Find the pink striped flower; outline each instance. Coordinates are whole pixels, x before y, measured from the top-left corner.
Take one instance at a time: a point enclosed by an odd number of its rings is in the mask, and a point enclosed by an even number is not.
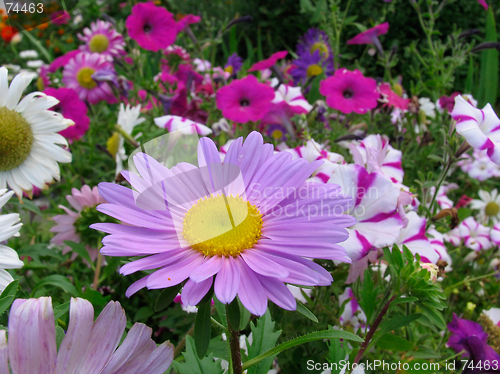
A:
[[[152,329],[138,322],[134,324],[119,347],[127,322],[125,313],[119,302],[112,301],[104,308],[94,323],[94,308],[88,300],[73,297],[70,302],[70,317],[67,331],[57,351],[54,314],[50,297],[42,297],[38,299],[16,299],[12,305],[8,323],[8,342],[5,330],[0,330],[0,373],[5,374],[19,374],[23,373],[42,374],[66,374],[70,373],[103,374],[121,373],[126,374],[163,374],[173,362],[174,346],[168,341],[158,346],[151,338]]]
[[[368,332],[368,328],[366,325],[366,316],[355,297],[353,292],[351,288],[347,287],[344,292],[344,293],[339,296],[339,306],[342,306],[346,300],[350,300],[344,305],[344,310],[340,317],[340,323],[344,326],[349,325],[353,326],[355,332],[361,327],[364,332]]]
[[[280,84],[275,93],[275,98],[271,101],[274,103],[286,102],[290,107],[293,113],[300,114],[305,114],[309,113],[312,108],[312,105],[308,103],[308,102],[302,94],[300,87],[293,87],[289,85],[285,84]],[[277,79],[273,79],[271,84],[274,88],[278,83]]]
[[[464,241],[464,245],[469,248],[475,251],[485,250],[491,248],[492,244],[490,238],[490,228],[484,226],[480,224],[472,217],[468,217],[460,223],[458,227],[458,231],[460,235]]]
[[[384,175],[380,173],[370,173],[362,166],[350,164],[337,166],[335,171],[328,183],[333,183],[340,186],[343,193],[353,198],[354,206],[346,212],[356,218],[357,223],[347,229],[350,237],[340,245],[344,247],[352,260],[357,261],[366,256],[370,251],[395,244],[399,238],[403,223],[401,218],[397,211],[400,188]]]
[[[349,148],[355,163],[367,168],[368,171],[373,172],[380,172],[388,177],[395,183],[402,183],[404,174],[402,166],[402,152],[389,145],[389,140],[386,136],[382,136],[377,134],[378,135],[370,135],[359,142],[352,142]]]
[[[263,143],[262,135],[253,131],[243,144],[243,138],[236,139],[228,149],[223,162],[213,141],[206,137],[200,139],[198,145],[198,166],[182,162],[170,170],[144,153],[138,153],[133,160],[141,176],[127,172],[121,174],[132,184],[134,190],[113,183],[101,183],[98,190],[109,203],[100,205],[97,210],[120,220],[124,224],[98,223],[90,227],[109,233],[103,240],[102,254],[112,256],[146,256],[122,266],[120,272],[126,275],[145,270],[155,270],[130,286],[125,295],[130,296],[142,288],[157,289],[170,287],[185,282],[181,298],[186,305],[197,305],[214,284],[215,295],[223,303],[230,303],[238,296],[244,306],[252,313],[260,316],[265,313],[269,299],[282,308],[293,311],[296,307],[295,299],[285,284],[306,285],[329,285],[332,280],[330,273],[309,259],[320,258],[350,262],[345,249],[336,244],[347,239],[345,227],[354,224],[355,219],[342,213],[352,205],[352,199],[340,194],[339,186],[310,183],[306,183],[307,178],[321,165],[321,161],[308,162],[302,159],[293,160],[292,156],[285,152],[274,153],[272,145]]]
[[[487,154],[493,162],[500,165],[500,120],[489,103],[481,110],[476,108],[459,95],[455,99],[455,106],[451,114],[452,118],[457,121],[456,128],[457,133],[463,136],[466,140],[474,149],[487,150]]]
[[[490,234],[491,240],[495,245],[500,246],[500,223],[498,223],[493,226],[493,227]]]
[[[184,134],[196,134],[204,136],[212,134],[212,130],[208,127],[204,125],[179,116],[171,115],[165,115],[167,116],[158,117],[153,120],[158,127],[167,129],[169,132],[178,131]]]
[[[444,243],[444,235],[436,230],[432,225],[427,232],[427,236],[432,247],[438,255],[440,260],[444,261],[448,264],[445,268],[446,273],[452,270],[451,264],[452,266],[452,259],[448,253],[447,249]]]
[[[423,217],[419,217],[414,211],[407,213],[408,222],[407,226],[401,230],[397,243],[396,243],[401,250],[403,249],[403,245],[407,247],[414,255],[418,253],[420,255],[422,262],[433,263],[435,264],[439,259],[439,254],[435,251],[426,235],[426,219]]]

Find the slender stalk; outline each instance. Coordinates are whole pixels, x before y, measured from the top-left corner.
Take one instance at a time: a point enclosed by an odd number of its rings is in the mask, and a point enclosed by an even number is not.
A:
[[[387,312],[392,302],[398,295],[393,295],[385,305],[377,316],[374,322],[370,327],[370,330],[366,336],[364,341],[361,346],[361,347],[354,360],[355,365],[359,362],[367,348],[372,338],[381,322],[383,318]]]
[[[228,336],[230,347],[230,351],[233,374],[241,374],[243,373],[241,360],[241,356],[239,340],[239,332],[233,329],[229,320],[229,317],[227,317],[228,328],[229,332],[229,338]],[[229,315],[228,311],[228,307],[226,304],[226,315]]]
[[[97,290],[99,282],[99,278],[102,265],[102,261],[103,259],[101,254],[100,253],[100,249],[102,245],[101,242],[101,238],[98,239],[97,252],[97,260],[96,267],[94,275],[93,286],[94,289]]]
[[[454,288],[466,282],[470,282],[486,278],[493,276],[499,272],[495,271],[484,275],[483,275],[471,278],[466,277],[466,278],[461,281],[450,286],[445,288],[444,291],[445,292]]]

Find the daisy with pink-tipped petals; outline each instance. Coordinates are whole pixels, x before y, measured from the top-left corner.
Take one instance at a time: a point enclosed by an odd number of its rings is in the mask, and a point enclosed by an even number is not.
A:
[[[84,224],[91,216],[97,214],[95,207],[99,204],[107,202],[99,193],[97,187],[90,188],[88,185],[84,185],[81,190],[74,188],[72,190],[72,195],[66,195],[67,201],[76,212],[62,205],[58,206],[67,213],[62,215],[57,215],[51,218],[57,224],[49,230],[57,233],[51,240],[52,243],[63,247],[63,255],[72,249],[63,242],[67,241],[71,241],[79,243],[83,240],[93,262],[97,257],[97,241],[93,243],[88,242],[89,236],[82,234],[89,230]],[[76,258],[78,254],[74,253],[71,258]]]
[[[500,120],[495,113],[491,105],[487,104],[482,110],[476,108],[459,95],[455,99],[455,106],[451,114],[452,118],[456,121],[456,131],[464,137],[467,142],[473,149],[487,150],[487,154],[493,162],[500,165]]]
[[[99,192],[110,203],[99,205],[98,210],[122,221],[122,225],[106,223],[93,224],[92,228],[111,234],[103,239],[102,254],[112,256],[145,256],[122,266],[120,272],[125,275],[144,270],[155,270],[130,286],[125,295],[130,296],[142,288],[161,289],[183,283],[182,300],[187,305],[197,305],[213,285],[215,294],[222,303],[231,303],[237,295],[243,304],[251,313],[261,316],[266,312],[268,298],[282,308],[293,311],[296,307],[295,299],[284,283],[310,286],[331,284],[332,279],[330,273],[309,259],[320,258],[350,262],[346,251],[336,244],[347,239],[348,234],[344,227],[355,224],[354,218],[342,213],[352,205],[352,199],[340,194],[339,186],[306,183],[307,178],[321,165],[321,160],[310,163],[303,159],[294,159],[286,152],[274,153],[272,144],[264,144],[261,134],[253,131],[244,141],[241,137],[232,142],[222,162],[219,152],[211,139],[203,136],[198,143],[198,166],[182,162],[169,170],[147,154],[139,153],[133,159],[140,176],[127,172],[121,172],[135,190],[111,183],[100,183]]]
[[[490,228],[484,226],[480,224],[472,217],[468,217],[460,223],[458,227],[457,227],[459,235],[460,235],[464,242],[464,246],[471,249],[475,251],[479,251],[488,249],[492,247],[492,244],[490,238]]]
[[[222,115],[228,119],[238,123],[246,123],[250,121],[257,121],[263,118],[270,108],[275,95],[273,88],[263,83],[258,82],[257,77],[250,75],[242,79],[233,80],[230,84],[221,88],[217,91],[216,98],[217,108],[222,111]]]
[[[104,70],[110,70],[114,71],[112,65],[106,61],[105,57],[97,53],[87,54],[89,53],[79,53],[68,62],[64,67],[62,81],[65,86],[76,91],[81,100],[87,101],[91,104],[96,104],[101,101],[105,101],[110,104],[114,104],[117,100],[113,93],[111,86],[106,82],[99,82],[92,76],[97,72]]]
[[[335,71],[334,75],[320,82],[320,93],[326,97],[326,104],[330,107],[346,114],[354,112],[359,114],[363,114],[377,106],[379,95],[377,88],[377,84],[374,79],[365,77],[357,68],[353,72],[343,68]]]
[[[212,130],[204,125],[179,116],[171,115],[165,115],[167,116],[158,117],[154,119],[155,124],[160,128],[164,128],[171,132],[175,131],[179,131],[184,134],[196,134],[204,136],[212,134]]]
[[[370,173],[362,166],[350,164],[337,166],[335,172],[328,182],[340,186],[342,193],[352,197],[354,201],[354,206],[346,212],[358,220],[356,224],[348,228],[349,238],[339,245],[344,247],[352,260],[357,262],[373,250],[395,244],[398,240],[403,223],[401,218],[397,211],[400,188],[393,183],[390,179],[380,173]]]
[[[168,341],[158,346],[151,338],[152,329],[141,323],[135,323],[130,329],[120,345],[127,323],[125,312],[119,302],[110,301],[94,322],[94,308],[90,302],[81,298],[71,298],[69,322],[67,331],[57,349],[54,313],[50,296],[36,299],[16,299],[12,305],[9,316],[8,327],[8,340],[6,330],[0,330],[0,373],[5,374],[34,373],[41,374],[62,374],[75,373],[114,374],[118,373],[129,374],[163,374],[173,362],[174,346]]]
[[[106,21],[98,20],[95,22],[91,23],[90,28],[83,28],[83,35],[79,33],[78,38],[86,44],[80,46],[80,50],[89,53],[98,53],[105,57],[107,61],[111,61],[115,58],[126,54],[124,49],[125,43],[122,35],[116,31],[110,23]]]

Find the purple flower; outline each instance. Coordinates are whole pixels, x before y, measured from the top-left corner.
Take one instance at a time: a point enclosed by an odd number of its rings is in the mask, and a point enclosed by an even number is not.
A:
[[[233,53],[232,55],[228,57],[228,60],[225,66],[224,65],[224,70],[234,76],[240,71],[243,64],[243,60],[237,53]]]
[[[299,58],[293,61],[294,67],[290,73],[294,80],[295,84],[305,83],[307,78],[316,76],[322,74],[323,72],[328,76],[332,75],[335,69],[334,64],[334,57],[330,46],[328,37],[324,32],[314,28],[308,30],[304,36],[300,38],[297,48],[297,54]]]
[[[89,301],[79,298],[72,298],[70,305],[70,319],[67,331],[57,353],[54,314],[50,297],[42,297],[38,299],[15,299],[10,312],[8,326],[8,343],[5,330],[0,330],[0,373],[9,374],[9,363],[13,374],[26,373],[52,373],[56,374],[79,373],[99,373],[103,374],[120,373],[135,373],[162,374],[172,364],[174,349],[172,343],[166,342],[158,346],[151,338],[152,329],[138,322],[132,326],[120,347],[118,347],[127,323],[125,313],[120,303],[111,301],[103,310],[95,322],[93,306]]]
[[[495,361],[500,365],[500,355],[491,347],[487,344],[488,336],[479,323],[463,319],[459,319],[454,312],[452,322],[447,325],[447,326],[451,333],[452,333],[448,341],[447,346],[451,348],[457,353],[464,351],[464,356],[469,357],[471,361],[473,361],[475,367],[479,367],[479,362],[482,361],[484,362],[489,361],[490,365],[494,366]],[[476,372],[475,370],[471,370],[466,373],[472,373]]]

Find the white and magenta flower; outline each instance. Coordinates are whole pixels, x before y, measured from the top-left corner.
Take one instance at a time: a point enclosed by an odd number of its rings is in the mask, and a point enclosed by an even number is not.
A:
[[[115,58],[126,54],[124,49],[125,43],[122,35],[116,31],[110,23],[106,21],[98,20],[96,22],[92,22],[90,28],[83,28],[83,35],[79,34],[78,38],[86,44],[80,46],[80,50],[89,53],[98,53],[105,57],[108,61],[112,61]]]
[[[489,103],[481,110],[472,105],[459,95],[455,97],[455,106],[451,114],[452,118],[457,121],[456,130],[474,149],[487,150],[487,154],[493,162],[500,165],[500,120]]]
[[[389,139],[385,136],[383,136],[376,134],[378,135],[370,135],[358,142],[352,142],[349,148],[355,163],[364,167],[370,172],[380,172],[388,177],[395,183],[402,183],[404,174],[402,166],[402,152],[393,148],[389,143]]]
[[[487,154],[487,150],[474,149],[472,155],[465,154],[461,157],[465,158],[457,162],[463,172],[466,172],[471,178],[476,179],[480,181],[484,181],[490,178],[495,177],[500,177],[500,165],[495,163],[489,158]]]
[[[88,229],[88,227],[81,227],[90,216],[95,213],[95,207],[99,204],[107,202],[100,195],[96,186],[92,190],[88,185],[84,185],[81,190],[74,188],[72,190],[72,195],[66,195],[67,201],[76,212],[62,205],[58,206],[67,213],[62,215],[57,215],[51,218],[57,225],[51,228],[50,231],[57,233],[51,240],[52,243],[63,247],[63,254],[72,251],[70,247],[66,246],[65,241],[72,241],[78,243],[82,242],[82,231]],[[85,243],[90,256],[94,262],[97,257],[97,241],[91,244]],[[76,258],[77,254],[73,253],[73,258]]]
[[[116,99],[114,95],[111,87],[108,82],[98,82],[93,76],[96,72],[103,71],[114,71],[112,67],[105,57],[97,53],[87,54],[89,53],[80,53],[68,61],[64,68],[62,81],[66,87],[73,89],[77,92],[81,100],[87,101],[91,104],[96,104],[101,101],[105,101],[110,104],[116,103]]]
[[[4,290],[6,286],[14,280],[13,277],[4,269],[17,269],[23,267],[24,263],[20,260],[16,251],[4,244],[0,244],[0,293]],[[0,214],[0,243],[4,242],[12,237],[19,236],[19,232],[21,228],[20,217],[18,213],[12,213],[8,214]],[[0,189],[0,213],[2,208],[14,194],[14,191],[8,191],[4,189]]]
[[[369,329],[366,325],[366,315],[360,307],[358,301],[357,301],[351,288],[347,287],[344,292],[344,293],[339,296],[339,306],[341,306],[346,300],[350,300],[345,304],[343,312],[340,317],[340,323],[344,326],[349,325],[353,326],[355,332],[361,327],[365,332]]]
[[[197,305],[214,284],[214,292],[221,302],[228,304],[237,296],[251,313],[261,316],[266,312],[268,298],[283,309],[292,310],[296,308],[295,299],[284,283],[313,286],[331,284],[332,278],[327,271],[309,259],[319,258],[350,262],[345,249],[336,244],[347,239],[348,234],[345,227],[355,224],[354,218],[342,213],[352,206],[352,199],[340,194],[339,186],[307,183],[307,178],[321,165],[321,161],[308,162],[303,159],[293,159],[291,154],[284,152],[275,153],[271,144],[263,144],[262,135],[253,131],[244,142],[241,137],[232,143],[221,163],[219,152],[211,139],[204,137],[198,141],[198,167],[184,162],[168,169],[146,154],[138,153],[134,158],[135,166],[142,176],[126,172],[121,173],[131,184],[134,190],[110,183],[101,183],[98,190],[109,203],[100,205],[97,210],[120,220],[123,224],[98,223],[90,227],[111,234],[103,239],[102,254],[112,256],[146,256],[122,266],[120,272],[125,275],[140,271],[157,269],[130,286],[125,295],[130,296],[142,288],[157,289],[170,287],[186,281],[182,291],[182,298],[186,305]]]
[[[158,117],[153,120],[158,127],[167,129],[169,132],[178,131],[184,134],[196,134],[204,136],[212,134],[212,130],[204,125],[179,116],[171,115],[165,115],[167,116]]]
[[[119,302],[110,301],[94,322],[94,308],[88,300],[73,297],[70,302],[70,315],[68,329],[58,349],[56,343],[56,335],[54,315],[50,296],[37,299],[16,299],[12,305],[8,325],[8,341],[6,330],[0,330],[0,370],[2,374],[39,373],[55,374],[80,373],[99,373],[103,374],[120,373],[134,373],[163,374],[173,362],[174,348],[170,342],[165,342],[159,346],[151,339],[152,329],[142,323],[135,323],[131,328],[119,347],[127,322],[125,313]]]
[[[439,259],[439,254],[435,251],[426,235],[426,219],[417,215],[417,213],[412,211],[407,214],[408,223],[406,227],[401,230],[400,235],[396,243],[401,250],[402,250],[405,245],[414,255],[418,253],[422,261],[428,263],[436,263]]]
[[[492,244],[490,238],[490,228],[484,226],[479,223],[472,217],[468,217],[460,223],[457,228],[460,235],[463,240],[466,247],[471,249],[475,251],[479,251],[488,249],[492,247]]]
[[[437,201],[441,209],[448,209],[453,207],[454,203],[447,195],[448,192],[454,190],[458,189],[459,187],[458,185],[454,183],[450,183],[450,184],[440,186],[436,197],[436,201]],[[430,188],[430,193],[431,197],[433,195],[435,191],[435,187]]]
[[[491,230],[490,235],[491,240],[495,245],[500,246],[500,223],[498,223],[494,225]]]
[[[427,236],[431,245],[431,247],[435,250],[439,257],[439,260],[445,261],[447,264],[444,271],[448,272],[452,271],[452,259],[448,252],[446,247],[444,243],[444,235],[436,230],[432,225],[427,231]]]
[[[395,244],[399,238],[403,223],[401,218],[397,211],[400,188],[393,183],[390,179],[380,173],[370,173],[360,165],[338,165],[328,183],[340,185],[342,193],[352,197],[354,201],[354,206],[346,212],[358,220],[356,224],[348,228],[349,238],[339,245],[344,247],[352,260],[357,261],[367,255],[370,251]]]
[[[305,114],[309,113],[312,108],[312,105],[308,103],[308,102],[302,94],[300,87],[293,87],[289,85],[285,84],[280,84],[275,92],[275,98],[271,101],[274,103],[286,102],[290,107],[293,112],[297,114]],[[274,77],[271,84],[274,88],[279,84],[278,80]]]

